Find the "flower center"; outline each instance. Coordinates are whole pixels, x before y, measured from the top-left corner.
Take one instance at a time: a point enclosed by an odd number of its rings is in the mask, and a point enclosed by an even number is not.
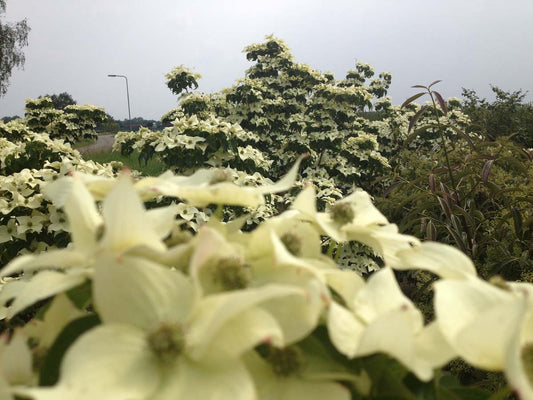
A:
[[[238,257],[228,257],[226,258],[222,258],[215,267],[214,271],[213,280],[216,284],[220,285],[224,290],[236,290],[246,288],[250,280],[249,272],[246,267],[246,265]]]
[[[304,361],[303,355],[300,349],[294,346],[290,346],[284,348],[270,347],[266,360],[271,366],[275,374],[282,377],[287,377],[297,372],[302,368]]]
[[[161,361],[165,362],[169,362],[173,361],[182,353],[185,346],[185,337],[183,329],[180,325],[172,324],[162,323],[157,329],[148,335],[147,341],[150,348]]]
[[[302,242],[299,236],[295,234],[291,233],[284,233],[286,234],[282,235],[280,239],[287,249],[292,255],[297,256],[301,255],[301,252]]]
[[[330,209],[332,219],[337,223],[341,225],[344,225],[352,221],[355,215],[354,211],[351,205],[347,202],[341,202],[336,204]]]

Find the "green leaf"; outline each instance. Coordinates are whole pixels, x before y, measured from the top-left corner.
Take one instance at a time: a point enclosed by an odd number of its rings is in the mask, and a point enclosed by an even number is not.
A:
[[[75,305],[78,309],[83,310],[87,308],[91,304],[92,300],[92,281],[85,281],[84,283],[66,292],[68,297]]]
[[[407,105],[425,94],[425,92],[421,92],[412,96],[406,100],[405,99],[404,103],[400,106],[403,107]]]
[[[433,381],[429,382],[420,382],[411,374],[406,377],[405,381],[406,385],[416,396],[420,400],[489,400],[490,393],[482,389],[463,386],[460,383],[455,377],[446,373],[436,372],[436,375]]]
[[[489,400],[490,393],[487,392],[481,389],[476,388],[462,387],[458,387],[460,388],[455,388],[448,390],[458,396],[456,398],[463,400]],[[438,397],[439,400],[442,398]]]
[[[39,380],[39,386],[52,386],[58,382],[61,362],[66,352],[73,342],[82,334],[95,326],[100,324],[100,318],[95,314],[84,316],[72,321],[68,324],[65,327],[57,337],[55,341],[47,353],[40,371]]]
[[[382,354],[375,355],[358,359],[368,374],[372,382],[371,399],[388,400],[418,400],[416,396],[409,390],[403,382],[408,373],[406,369],[399,363],[390,357]]]
[[[488,398],[488,400],[507,400],[511,394],[512,392],[511,388],[510,388],[507,386],[499,390],[498,390],[498,391]]]
[[[516,235],[520,238],[524,237],[523,236],[523,218],[521,213],[518,208],[514,206],[512,209],[512,214]]]

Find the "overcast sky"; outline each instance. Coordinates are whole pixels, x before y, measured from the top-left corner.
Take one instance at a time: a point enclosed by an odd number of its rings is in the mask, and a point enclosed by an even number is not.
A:
[[[4,21],[15,21],[26,18],[31,29],[24,70],[14,70],[6,97],[0,98],[0,116],[24,115],[24,98],[67,91],[80,104],[88,103],[104,107],[114,118],[123,119],[127,116],[125,79],[107,77],[108,73],[128,76],[132,116],[156,119],[176,106],[177,99],[164,84],[164,75],[177,65],[184,64],[202,75],[199,91],[213,92],[233,84],[250,65],[242,52],[244,46],[263,41],[265,35],[272,34],[286,41],[298,62],[306,63],[322,71],[330,71],[340,78],[359,61],[370,63],[378,72],[389,71],[394,76],[390,93],[395,104],[399,104],[416,91],[409,86],[443,80],[436,88],[446,97],[460,97],[462,87],[474,89],[482,96],[491,98],[490,84],[509,90],[529,90],[528,100],[533,101],[533,0],[264,0],[8,0]]]

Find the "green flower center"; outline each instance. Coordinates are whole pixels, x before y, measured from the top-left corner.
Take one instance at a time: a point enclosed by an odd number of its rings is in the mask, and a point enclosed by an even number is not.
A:
[[[271,366],[275,374],[282,377],[287,377],[300,371],[304,363],[304,356],[300,349],[294,346],[284,348],[270,347],[266,360]]]
[[[330,211],[332,219],[337,223],[341,225],[344,225],[350,222],[354,219],[355,215],[354,211],[351,205],[347,202],[342,202],[334,204]]]
[[[180,325],[162,323],[156,330],[149,334],[147,339],[149,347],[157,357],[165,363],[173,361],[183,352],[185,345],[185,337],[183,329]]]
[[[227,258],[222,258],[215,267],[214,271],[213,280],[216,284],[220,285],[224,290],[234,290],[246,288],[248,286],[250,279],[249,272],[245,264],[238,257],[229,257]]]
[[[280,239],[287,249],[292,255],[297,256],[301,255],[301,252],[302,242],[299,236],[295,234],[291,233],[285,233]]]

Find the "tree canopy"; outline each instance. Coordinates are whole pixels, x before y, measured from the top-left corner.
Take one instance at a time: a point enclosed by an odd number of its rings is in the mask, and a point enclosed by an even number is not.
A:
[[[70,94],[66,92],[63,92],[59,94],[47,94],[43,96],[39,96],[39,98],[42,98],[47,97],[51,99],[54,108],[60,110],[64,110],[66,106],[72,105],[76,105],[77,103],[74,99]]]
[[[2,21],[2,15],[6,9],[6,4],[5,0],[0,0],[0,97],[6,94],[9,85],[9,81],[13,68],[23,67],[25,61],[25,57],[22,48],[28,45],[28,36],[30,28],[27,24],[26,19],[15,23],[10,23]]]

